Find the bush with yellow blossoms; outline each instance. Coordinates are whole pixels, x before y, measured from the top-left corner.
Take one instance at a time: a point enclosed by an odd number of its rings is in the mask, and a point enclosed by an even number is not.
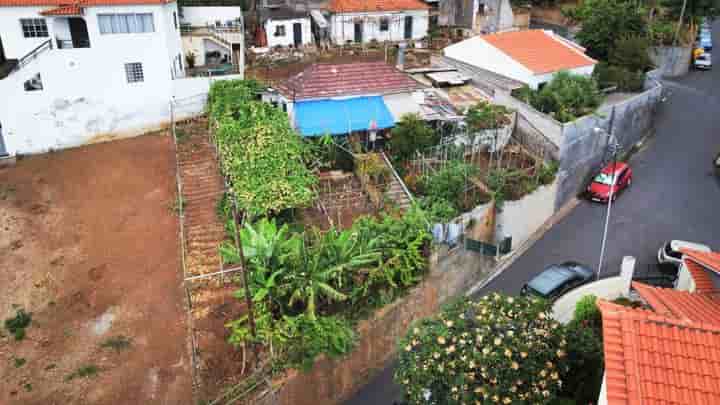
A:
[[[399,343],[399,365],[395,374],[395,381],[402,386],[406,401],[411,404],[549,404],[562,389],[561,376],[566,369],[566,340],[563,329],[551,316],[549,304],[542,299],[530,297],[515,297],[498,294],[483,297],[475,302],[465,299],[448,306],[436,317],[421,320],[410,327],[408,334]]]

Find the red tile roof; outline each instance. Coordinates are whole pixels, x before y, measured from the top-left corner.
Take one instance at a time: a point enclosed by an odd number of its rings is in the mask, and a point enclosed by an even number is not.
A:
[[[81,0],[77,1],[65,0],[0,0],[0,7],[27,7],[50,6],[71,6],[75,5],[80,7],[99,6],[126,5],[159,4],[166,4],[174,2],[174,0]]]
[[[482,39],[520,63],[535,74],[544,74],[597,64],[595,60],[585,55],[583,49],[563,39],[541,30],[523,30],[498,33],[481,36]]]
[[[674,405],[720,404],[720,327],[705,323],[699,324],[658,315],[649,311],[634,309],[599,300],[598,305],[602,311],[607,396],[608,404],[647,405],[653,404]]]
[[[720,253],[714,252],[706,252],[698,251],[690,249],[680,249],[685,255],[686,257],[703,266],[717,273],[720,273]]]
[[[82,15],[82,9],[79,5],[75,4],[76,5],[71,5],[61,6],[51,9],[40,12],[41,15],[50,16],[78,15]]]
[[[638,282],[633,282],[632,286],[644,300],[657,314],[674,318],[680,320],[687,320],[699,323],[711,323],[720,326],[720,295],[711,293],[693,293],[671,289],[654,287]]]
[[[278,91],[287,97],[294,100],[313,99],[318,99],[356,95],[388,94],[412,91],[424,87],[394,67],[382,62],[358,62],[360,63],[336,64],[315,64],[277,86]]]
[[[419,10],[429,9],[430,7],[420,0],[330,0],[329,10],[336,13],[345,12],[361,12],[384,11]]]

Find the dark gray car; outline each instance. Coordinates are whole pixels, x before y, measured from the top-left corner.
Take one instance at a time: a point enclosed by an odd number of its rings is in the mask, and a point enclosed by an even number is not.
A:
[[[576,262],[569,261],[560,264],[550,265],[541,273],[536,276],[522,288],[521,294],[525,295],[529,294],[536,295],[551,300],[557,299],[566,292],[590,281],[593,276],[593,271],[586,266]]]

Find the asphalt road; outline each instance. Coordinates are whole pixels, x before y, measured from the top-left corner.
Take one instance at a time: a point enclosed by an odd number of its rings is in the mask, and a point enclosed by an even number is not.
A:
[[[655,263],[657,251],[664,241],[675,239],[702,242],[720,251],[720,181],[713,174],[712,159],[720,150],[720,65],[712,71],[691,73],[682,79],[664,82],[668,95],[667,100],[660,106],[656,119],[656,133],[630,161],[634,174],[632,187],[618,197],[613,205],[602,276],[617,275],[623,255],[637,257],[636,273],[642,272]],[[585,201],[549,231],[479,294],[483,295],[495,291],[517,294],[522,285],[548,265],[568,260],[580,261],[596,269],[598,264],[606,206]],[[389,367],[355,395],[346,405],[375,404],[391,404],[400,398],[400,391],[392,381],[393,367]],[[715,24],[714,42],[720,44],[720,25]]]

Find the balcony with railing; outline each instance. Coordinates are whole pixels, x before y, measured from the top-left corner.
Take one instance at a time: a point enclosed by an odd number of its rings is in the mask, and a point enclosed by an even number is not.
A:
[[[16,71],[21,69],[36,59],[42,54],[49,50],[53,49],[53,40],[46,40],[35,48],[19,59],[6,59],[4,63],[0,63],[0,79],[3,79]]]

